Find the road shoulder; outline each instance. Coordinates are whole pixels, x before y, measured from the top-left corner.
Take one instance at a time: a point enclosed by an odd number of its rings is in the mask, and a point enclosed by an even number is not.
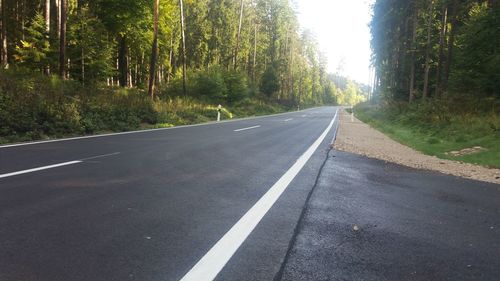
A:
[[[496,280],[500,273],[500,254],[497,250],[500,246],[500,225],[498,203],[500,199],[500,186],[488,183],[463,179],[430,171],[424,171],[340,151],[332,151],[323,169],[299,226],[298,231],[286,260],[280,280]]]
[[[340,126],[334,148],[342,151],[349,152],[398,164],[418,169],[437,171],[446,174],[482,181],[500,184],[500,169],[491,169],[477,165],[442,159],[433,156],[429,156],[415,150],[399,143],[391,139],[385,135],[342,110],[339,114],[340,116]]]

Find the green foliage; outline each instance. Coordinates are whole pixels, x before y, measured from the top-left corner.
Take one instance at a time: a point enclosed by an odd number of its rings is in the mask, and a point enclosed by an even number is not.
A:
[[[189,95],[209,101],[215,101],[221,103],[232,103],[237,102],[247,97],[249,93],[249,88],[247,80],[247,76],[243,73],[236,71],[225,70],[220,67],[212,67],[206,70],[201,70],[190,73],[187,85]],[[182,78],[178,77],[173,81],[171,85],[167,90],[168,95],[177,96],[182,95]]]
[[[153,101],[142,92],[134,89],[125,89],[105,87],[94,85],[83,86],[75,81],[63,81],[54,76],[50,77],[40,74],[35,75],[27,71],[22,72],[21,71],[0,71],[0,143],[16,141],[36,140],[45,138],[77,135],[113,131],[123,131],[144,128],[155,128],[190,124],[215,120],[217,115],[217,104],[202,102],[203,98],[183,97],[164,97],[160,100]],[[239,97],[223,109],[223,118],[241,117],[282,112],[288,109],[269,100],[263,100],[244,98]],[[237,90],[241,85],[238,78],[232,78],[227,89]],[[232,73],[239,78],[242,74]]]
[[[264,95],[265,94],[268,97],[270,97],[278,91],[280,87],[278,78],[276,68],[271,66],[267,68],[262,77],[261,82],[260,89]]]
[[[371,23],[373,59],[377,79],[378,95],[382,98],[388,100],[406,101],[421,98],[424,92],[430,97],[440,98],[446,95],[471,95],[500,97],[500,55],[498,51],[500,44],[500,10],[496,1],[440,1],[420,0],[408,1],[376,0],[374,6],[374,15]],[[410,99],[410,91],[414,93]]]
[[[18,65],[36,70],[41,70],[50,65],[51,56],[54,54],[50,44],[48,35],[45,30],[43,14],[37,13],[30,23],[26,30],[26,35],[25,39],[20,41],[20,45],[16,46],[16,51],[14,58]]]
[[[328,77],[326,70],[327,60],[321,54],[313,33],[300,28],[293,2],[278,0],[244,0],[241,31],[238,37],[240,18],[240,1],[226,0],[214,0],[184,1],[187,77],[187,96],[184,96],[181,76],[184,58],[182,51],[179,0],[160,0],[159,18],[158,57],[155,72],[157,95],[154,101],[145,95],[145,89],[149,82],[153,35],[153,1],[145,0],[68,1],[65,62],[67,76],[62,80],[51,76],[59,72],[60,31],[53,1],[25,1],[18,7],[19,1],[3,1],[6,14],[8,59],[12,71],[0,72],[0,125],[1,141],[31,139],[62,135],[87,134],[103,131],[118,131],[150,126],[166,126],[214,120],[214,105],[223,104],[229,109],[225,114],[241,116],[282,111],[288,108],[304,107],[339,102],[343,89],[339,89]],[[48,27],[43,12],[47,2],[52,12]]]
[[[459,99],[416,102],[410,105],[403,103],[392,103],[383,107],[374,106],[365,103],[355,107],[356,117],[387,134],[392,138],[427,154],[436,156],[441,158],[455,160],[499,168],[500,164],[500,134],[499,101],[492,101],[497,105],[484,103],[475,112],[463,113],[460,107],[470,102],[461,98]],[[474,154],[458,156],[449,155],[449,151],[456,151],[481,145],[485,150]]]
[[[456,55],[456,66],[453,73],[452,82],[453,89],[461,93],[465,92],[470,93],[480,93],[500,98],[500,54],[498,50],[500,46],[500,10],[496,9],[490,9],[485,5],[475,4],[469,13],[469,17],[465,22],[457,41],[458,51]]]
[[[94,83],[102,80],[102,77],[107,77],[115,75],[115,70],[109,62],[114,57],[113,52],[113,45],[109,43],[106,29],[102,22],[90,11],[88,7],[81,7],[80,12],[70,19],[69,25],[68,52],[73,59],[73,64],[78,65],[72,70],[72,75],[77,77],[81,81]]]

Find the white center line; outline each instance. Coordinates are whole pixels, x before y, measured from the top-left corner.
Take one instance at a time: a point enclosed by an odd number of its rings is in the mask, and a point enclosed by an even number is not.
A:
[[[55,168],[63,166],[71,165],[81,163],[84,161],[76,160],[78,161],[71,161],[57,164],[46,166],[30,169],[20,171],[4,174],[0,174],[0,178],[4,178],[19,175],[34,172],[43,170]]]
[[[261,127],[260,125],[256,125],[258,126],[254,126],[240,129],[234,130],[234,132],[238,132],[242,131],[249,130]]]
[[[291,182],[304,166],[325,138],[332,127],[337,116],[338,109],[334,117],[328,126],[319,137],[298,159],[289,169],[267,192],[213,247],[199,260],[180,281],[190,281],[213,280],[223,268],[233,255],[254,229],[264,216],[271,208]]]
[[[283,121],[286,122],[293,120],[293,118],[290,118],[285,120]]]

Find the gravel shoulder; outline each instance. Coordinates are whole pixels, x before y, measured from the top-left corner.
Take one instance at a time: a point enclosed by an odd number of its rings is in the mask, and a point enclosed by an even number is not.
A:
[[[442,159],[432,156],[426,155],[391,139],[385,135],[342,110],[340,114],[340,124],[334,148],[341,151],[349,152],[398,164],[414,168],[428,170],[437,171],[446,174],[482,181],[500,184],[500,169],[492,169],[476,165],[454,161]]]

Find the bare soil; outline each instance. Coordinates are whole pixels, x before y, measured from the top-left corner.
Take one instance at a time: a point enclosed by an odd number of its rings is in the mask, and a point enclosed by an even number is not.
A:
[[[492,169],[481,166],[449,160],[441,159],[434,156],[426,155],[391,139],[385,135],[342,110],[340,113],[340,125],[336,140],[333,147],[338,150],[349,152],[383,160],[414,168],[436,171],[446,174],[482,181],[500,184],[500,169]],[[473,153],[480,149],[476,148],[466,151],[462,151],[457,153]]]

